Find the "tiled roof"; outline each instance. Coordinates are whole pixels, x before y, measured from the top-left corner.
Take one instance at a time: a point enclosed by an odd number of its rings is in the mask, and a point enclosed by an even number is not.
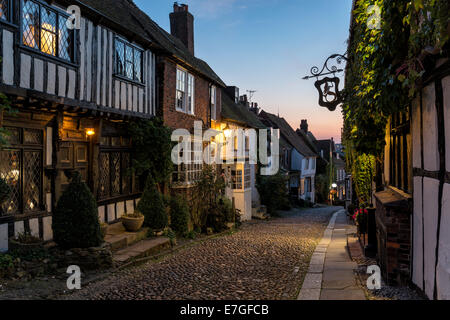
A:
[[[222,95],[222,111],[221,113],[222,119],[240,123],[249,127],[257,129],[263,129],[267,127],[258,119],[257,115],[250,111],[245,105],[241,104],[236,104],[227,94],[223,92]]]
[[[170,54],[183,61],[189,66],[206,77],[215,82],[221,86],[226,86],[218,75],[214,72],[206,62],[193,56],[179,39],[173,36],[160,27],[145,13],[136,6],[132,0],[80,0],[78,1],[99,12],[109,19],[117,24],[124,26],[136,34],[149,40],[157,44]]]
[[[297,134],[287,122],[285,119],[269,113],[262,111],[259,115],[260,118],[268,120],[272,124],[274,128],[278,128],[282,134],[297,151],[304,156],[309,157],[313,157],[318,155],[307,146],[307,145]]]

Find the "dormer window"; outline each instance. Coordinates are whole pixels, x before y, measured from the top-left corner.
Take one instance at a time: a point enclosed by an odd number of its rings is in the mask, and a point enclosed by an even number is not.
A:
[[[143,77],[142,74],[142,60],[143,52],[136,47],[131,45],[123,40],[116,38],[115,42],[116,62],[116,75],[126,78],[133,81],[142,82]]]
[[[66,24],[69,16],[36,1],[26,0],[22,0],[22,42],[25,46],[42,52],[51,56],[57,57],[70,62],[74,62],[74,31],[68,29]]]
[[[11,13],[11,5],[10,0],[0,0],[0,20],[8,21],[8,22],[10,21]]]

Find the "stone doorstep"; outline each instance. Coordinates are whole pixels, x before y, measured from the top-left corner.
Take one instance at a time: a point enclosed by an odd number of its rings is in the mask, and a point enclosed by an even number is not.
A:
[[[125,263],[135,259],[138,259],[150,256],[158,253],[163,250],[171,247],[170,239],[165,237],[160,237],[156,238],[143,240],[132,245],[115,252],[113,258],[114,262]]]
[[[127,232],[123,226],[121,222],[109,225],[106,234],[105,241],[110,244],[113,252],[115,252],[134,244],[146,238],[149,228],[143,228],[137,232]]]

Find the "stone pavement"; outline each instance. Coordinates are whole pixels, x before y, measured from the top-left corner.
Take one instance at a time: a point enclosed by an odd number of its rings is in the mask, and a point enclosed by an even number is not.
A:
[[[316,249],[311,259],[310,266],[297,300],[366,300],[364,292],[361,288],[357,286],[355,275],[353,271],[358,265],[351,260],[347,251],[347,231],[350,227],[347,222],[346,213],[344,209],[335,213],[331,219],[322,239]]]

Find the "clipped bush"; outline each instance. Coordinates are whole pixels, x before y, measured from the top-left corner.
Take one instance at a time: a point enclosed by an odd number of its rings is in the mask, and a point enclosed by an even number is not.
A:
[[[276,217],[278,210],[288,210],[291,208],[289,200],[289,196],[287,186],[287,178],[279,173],[271,176],[265,176],[257,175],[257,188],[260,195],[261,200],[262,204],[266,206],[269,214]]]
[[[76,171],[68,187],[64,192],[58,201],[53,217],[52,228],[53,228],[54,240],[60,247],[64,249],[97,247],[101,245],[103,241],[98,215],[98,210],[96,201],[90,190],[86,184],[82,182],[80,174]]]
[[[189,207],[186,200],[180,196],[173,196],[170,200],[170,212],[171,222],[170,226],[172,230],[173,230],[179,235],[185,236],[189,230],[188,224],[189,226],[189,220],[190,212]]]
[[[154,230],[163,230],[168,224],[168,218],[165,207],[162,195],[158,190],[155,182],[149,177],[147,181],[146,186],[137,207],[137,210],[144,215],[145,219],[144,221],[144,225]]]

